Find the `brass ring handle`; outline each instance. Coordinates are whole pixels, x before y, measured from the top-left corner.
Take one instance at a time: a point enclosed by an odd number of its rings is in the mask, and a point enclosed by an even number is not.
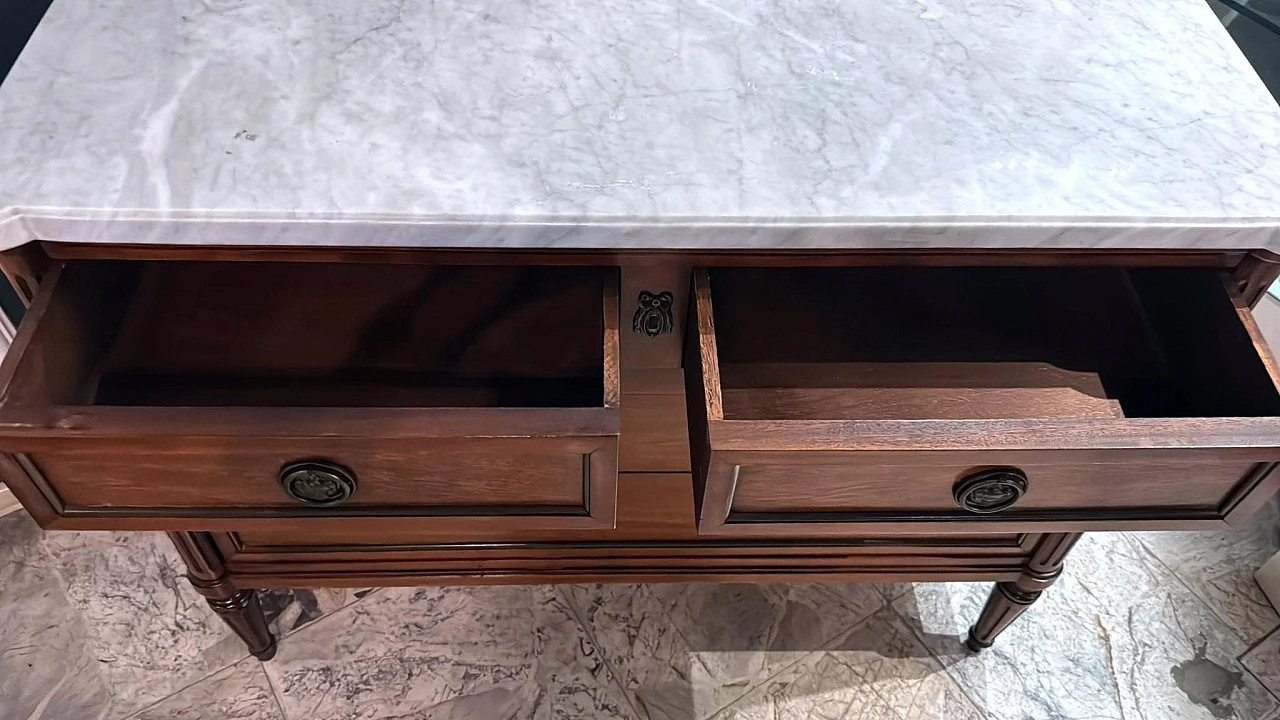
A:
[[[1011,507],[1018,502],[1028,489],[1028,478],[1024,472],[1015,467],[1000,467],[982,470],[968,475],[957,482],[953,489],[953,496],[957,504],[967,511],[978,514],[989,514],[1001,512]]]
[[[348,469],[336,463],[324,460],[303,460],[285,464],[278,473],[278,481],[285,492],[294,500],[313,507],[332,507],[342,504],[355,492],[357,485],[355,475]]]

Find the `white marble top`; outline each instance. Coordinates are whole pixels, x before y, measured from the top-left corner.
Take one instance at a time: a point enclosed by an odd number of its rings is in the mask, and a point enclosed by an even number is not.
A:
[[[1139,247],[1280,248],[1280,110],[1203,0],[150,0],[56,0],[0,91],[0,248],[36,239],[122,243],[365,245],[488,247]]]

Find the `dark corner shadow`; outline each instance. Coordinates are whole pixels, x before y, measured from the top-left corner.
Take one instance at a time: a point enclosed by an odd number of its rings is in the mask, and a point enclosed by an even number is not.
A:
[[[0,84],[4,80],[30,36],[43,17],[52,0],[0,0]]]

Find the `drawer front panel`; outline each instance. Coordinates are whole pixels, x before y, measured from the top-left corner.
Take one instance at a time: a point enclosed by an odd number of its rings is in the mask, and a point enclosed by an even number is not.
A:
[[[1224,518],[1276,489],[1275,463],[1170,457],[1168,461],[1100,462],[1057,461],[1047,454],[1041,462],[1017,455],[1018,464],[1000,462],[1008,458],[998,453],[964,453],[963,460],[948,464],[944,458],[904,457],[904,464],[860,462],[854,453],[786,453],[736,452],[711,453],[699,530],[704,534],[777,536],[804,532],[828,537],[875,531],[896,532],[987,530],[1022,532],[1123,529],[1127,528],[1176,529],[1221,527]],[[1023,493],[996,511],[976,511],[961,504],[966,480],[1013,468],[1025,478]],[[990,464],[974,465],[975,457],[985,457]]]
[[[121,520],[132,519],[129,529],[223,528],[243,525],[289,524],[307,519],[431,518],[440,531],[451,533],[486,527],[495,519],[514,528],[585,528],[614,526],[617,438],[385,440],[375,443],[333,440],[260,442],[246,448],[231,442],[185,447],[181,443],[162,449],[131,449],[126,441],[121,449],[81,449],[70,443],[65,450],[12,455],[3,467],[6,481],[36,486],[60,517],[81,529],[118,527]],[[318,507],[293,498],[278,479],[281,469],[303,459],[336,464],[354,476],[354,491],[336,507]]]
[[[955,498],[955,489],[967,478],[983,468],[970,465],[863,465],[854,461],[839,463],[832,461],[810,462],[763,453],[745,455],[730,470],[737,476],[730,516],[736,513],[805,512],[839,512],[856,514],[896,512],[967,515]],[[1204,510],[1216,509],[1255,464],[1183,461],[1173,460],[1168,462],[1023,464],[1016,467],[1027,475],[1026,493],[999,515],[1008,516],[1041,510],[1135,509],[1155,506]],[[1006,467],[997,455],[991,455],[992,467]]]
[[[350,442],[293,442],[246,448],[225,447],[219,450],[84,453],[74,451],[33,455],[34,462],[67,505],[81,507],[297,508],[304,506],[287,495],[276,476],[287,463],[320,457],[349,469],[356,476],[357,488],[343,505],[330,509],[400,506],[534,506],[565,507],[583,504],[583,478],[588,475],[590,454],[600,449],[600,440],[459,439],[447,442],[387,441],[373,447]]]

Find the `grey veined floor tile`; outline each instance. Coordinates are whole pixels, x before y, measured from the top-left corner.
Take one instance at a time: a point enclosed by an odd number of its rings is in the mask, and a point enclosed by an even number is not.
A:
[[[322,588],[312,589],[301,588],[297,589],[259,591],[259,598],[264,614],[274,633],[281,639],[325,615],[356,601],[373,590],[356,590],[345,588]]]
[[[253,658],[248,658],[188,687],[133,716],[131,720],[283,720],[283,716],[260,662]]]
[[[1215,611],[1243,641],[1249,644],[1255,643],[1280,626],[1280,618],[1254,579],[1255,571],[1280,548],[1280,497],[1276,497],[1241,528],[1222,531],[1194,532],[1135,533],[1135,537]]]
[[[1243,665],[1255,675],[1263,685],[1273,693],[1280,697],[1280,629],[1278,629],[1247,652],[1242,658]]]
[[[958,639],[977,615],[990,587],[985,584],[920,585],[894,603],[963,687],[993,719],[1018,720],[1029,718],[1114,718],[1118,720],[1260,719],[1277,709],[1277,700],[1236,661],[1246,647],[1224,622],[1131,538],[1117,533],[1087,536],[1069,557],[1066,575],[998,639],[994,647],[975,656],[963,651]]]
[[[569,598],[637,708],[652,720],[690,720],[708,717],[776,674],[829,642],[885,605],[884,595],[873,585],[847,586],[841,594],[821,585],[674,584],[666,585],[588,585],[565,588]]]
[[[85,645],[114,696],[114,714],[130,714],[248,656],[245,646],[186,581],[186,568],[164,533],[58,532],[45,534],[44,547],[66,586],[68,597],[88,627]],[[305,591],[263,592],[263,606],[277,634],[284,634],[354,600],[353,590]]]
[[[278,692],[287,718],[294,720],[412,718],[635,718],[626,699],[556,588],[546,586],[518,587],[387,589],[305,627],[282,644],[277,658],[263,665]]]
[[[715,720],[958,720],[981,720],[984,716],[895,612],[884,608],[824,649],[809,654],[759,685],[716,715]]]
[[[68,599],[54,570],[39,546],[41,531],[25,513],[14,513],[0,519],[0,720],[25,720],[29,718],[102,718],[111,716],[111,698],[93,657],[85,651],[86,627]]]
[[[165,535],[158,533],[49,532],[44,542],[66,584],[68,595],[88,627],[85,645],[114,695],[117,714],[130,714],[246,657],[246,649],[186,581],[185,568]]]

